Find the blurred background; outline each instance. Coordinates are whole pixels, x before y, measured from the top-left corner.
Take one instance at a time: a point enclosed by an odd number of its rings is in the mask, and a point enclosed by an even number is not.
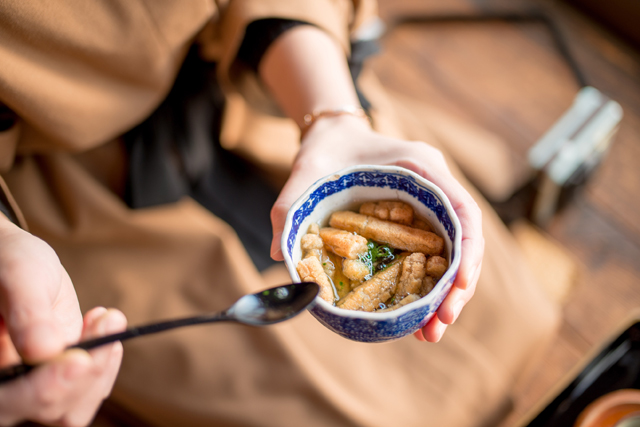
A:
[[[494,134],[493,146],[503,153],[501,161],[511,164],[510,187],[497,189],[485,185],[484,193],[525,246],[539,243],[548,256],[537,260],[538,274],[555,273],[563,289],[549,290],[563,301],[564,318],[560,331],[537,370],[516,392],[515,408],[501,426],[512,426],[591,351],[609,338],[640,306],[640,4],[634,0],[573,0],[559,1],[535,0],[379,0],[381,17],[388,25],[382,40],[382,53],[371,60],[373,67],[386,87],[429,104],[455,118],[474,124]],[[579,186],[563,208],[541,227],[521,227],[519,217],[526,216],[531,194],[525,188],[530,175],[527,158],[528,150],[571,106],[581,86],[580,78],[621,105],[624,116],[607,154],[583,185]],[[551,18],[571,57],[564,57],[551,30],[543,21],[505,20],[468,21],[450,17],[508,14],[522,15],[541,12]],[[577,76],[570,63],[572,57],[582,78]]]

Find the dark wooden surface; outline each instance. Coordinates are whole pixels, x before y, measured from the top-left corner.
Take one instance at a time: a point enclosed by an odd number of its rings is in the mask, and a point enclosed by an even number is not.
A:
[[[516,392],[515,409],[500,426],[512,426],[593,349],[600,345],[640,304],[640,54],[593,21],[565,4],[550,1],[498,0],[380,0],[381,17],[389,23],[401,15],[479,13],[497,11],[524,11],[536,7],[546,10],[558,24],[588,82],[620,103],[624,111],[624,118],[609,155],[585,188],[568,207],[553,219],[547,229],[548,233],[576,257],[579,270],[577,282],[564,309],[564,319],[560,332],[534,376]],[[579,87],[567,64],[559,54],[547,29],[540,24],[492,22],[488,23],[447,23],[407,25],[396,27],[384,37],[382,55],[373,60],[373,65],[385,86],[408,95],[424,99],[449,112],[494,132],[507,141],[515,156],[524,162],[527,150],[570,105]]]

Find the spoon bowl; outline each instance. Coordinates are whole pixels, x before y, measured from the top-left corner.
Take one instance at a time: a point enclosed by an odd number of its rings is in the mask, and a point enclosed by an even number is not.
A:
[[[256,326],[264,326],[280,322],[286,320],[295,316],[305,309],[314,299],[317,294],[319,289],[318,285],[312,282],[303,282],[294,284],[281,286],[269,289],[253,294],[246,295],[241,298],[231,307],[226,312],[227,316],[232,317],[236,321],[244,324]]]
[[[209,313],[197,316],[159,322],[131,328],[121,332],[81,342],[67,348],[78,348],[87,350],[116,341],[122,341],[137,337],[191,325],[228,321],[254,326],[265,326],[287,320],[297,315],[307,308],[314,300],[319,291],[319,286],[313,282],[302,282],[280,286],[243,296],[227,310],[217,313]],[[21,364],[0,370],[0,384],[24,375],[38,365]]]

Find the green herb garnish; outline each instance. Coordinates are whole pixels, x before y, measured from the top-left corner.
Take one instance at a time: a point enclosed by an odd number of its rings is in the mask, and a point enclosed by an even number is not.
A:
[[[370,240],[367,245],[368,249],[368,252],[359,257],[359,260],[366,265],[369,270],[369,274],[365,278],[365,280],[370,279],[372,275],[387,268],[388,266],[395,258],[394,250],[387,245],[383,244],[379,244]]]

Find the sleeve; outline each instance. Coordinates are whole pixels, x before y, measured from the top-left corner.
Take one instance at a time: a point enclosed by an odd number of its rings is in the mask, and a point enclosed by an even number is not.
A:
[[[0,213],[7,217],[10,221],[22,228],[27,230],[27,226],[23,217],[11,195],[3,179],[0,176]]]
[[[17,143],[21,128],[21,123],[15,114],[5,106],[0,103],[0,173],[8,171],[11,167],[13,163]],[[21,227],[26,229],[26,224],[2,177],[0,175],[0,213],[7,217],[12,222]]]
[[[350,55],[350,34],[360,25],[375,17],[376,10],[374,0],[275,0],[268,1],[260,0],[231,0],[225,7],[219,6],[220,13],[216,33],[216,40],[212,49],[218,63],[218,75],[220,83],[225,90],[233,90],[235,77],[239,75],[236,58],[247,28],[252,22],[268,18],[278,18],[308,23],[324,30],[342,46],[346,55]]]
[[[243,40],[237,55],[237,59],[248,66],[251,70],[257,73],[260,61],[271,44],[280,36],[292,28],[302,25],[310,25],[302,21],[277,18],[267,18],[254,21],[247,26]]]
[[[5,195],[1,193],[0,198],[0,212],[6,216],[10,221],[16,223],[16,221],[15,217],[12,212],[7,205]]]
[[[0,0],[0,102],[8,106],[21,118],[23,134],[18,147],[22,153],[50,150],[80,151],[95,147],[113,139],[140,123],[153,112],[166,96],[195,36],[216,13],[213,1],[139,0],[68,0],[54,3],[35,0]]]

